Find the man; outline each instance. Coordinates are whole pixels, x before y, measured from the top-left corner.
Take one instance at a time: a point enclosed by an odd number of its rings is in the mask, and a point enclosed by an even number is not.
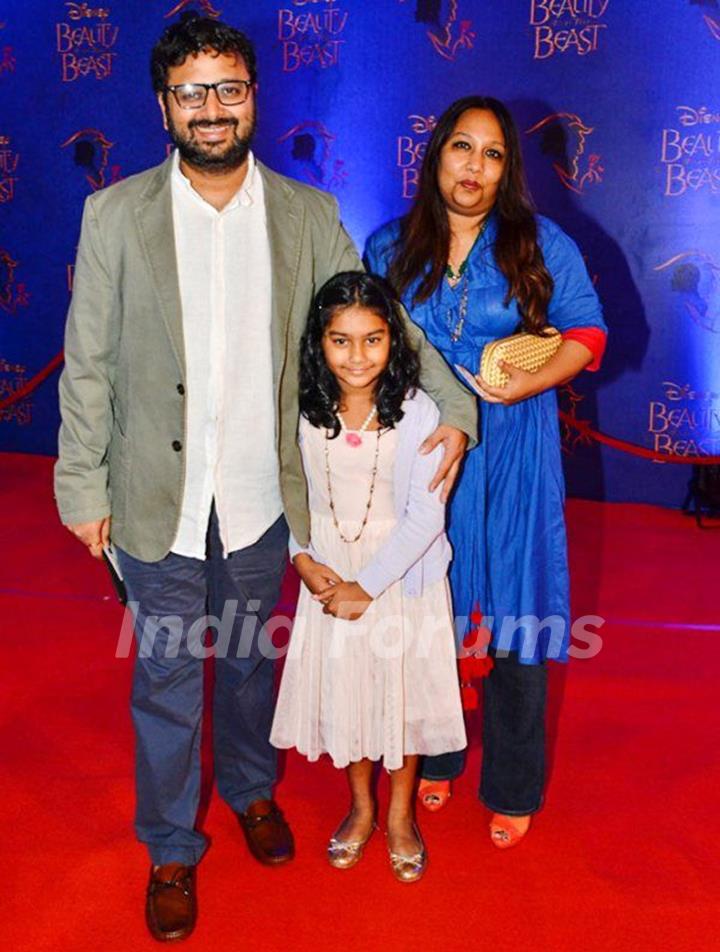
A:
[[[213,726],[218,791],[236,813],[253,856],[270,865],[293,858],[293,837],[271,794],[277,771],[270,741],[273,668],[259,634],[277,599],[286,563],[287,522],[301,545],[309,540],[306,489],[296,439],[298,422],[297,357],[299,340],[314,291],[336,272],[360,267],[359,258],[338,219],[334,198],[273,173],[256,161],[250,149],[255,121],[256,67],[254,50],[243,34],[216,20],[192,17],[168,27],[152,52],[151,69],[154,89],[176,151],[165,163],[89,197],[85,209],[66,338],[66,366],[60,384],[62,417],[55,491],[62,520],[97,558],[112,534],[130,600],[136,603],[136,636],[142,641],[134,672],[132,710],[136,736],[137,834],[148,846],[152,862],[146,907],[148,927],[157,940],[181,939],[190,934],[195,922],[195,869],[207,842],[195,825],[199,799],[203,661],[192,636],[207,627],[206,615],[230,620],[230,637],[216,658]],[[474,401],[457,385],[436,353],[413,331],[424,366],[424,384],[441,406],[444,422],[429,442],[446,442],[445,458],[435,480],[449,490],[474,421]]]

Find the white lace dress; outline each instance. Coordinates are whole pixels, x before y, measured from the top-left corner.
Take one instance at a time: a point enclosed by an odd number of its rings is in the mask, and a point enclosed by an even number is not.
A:
[[[457,675],[451,604],[446,579],[427,586],[420,597],[407,597],[400,579],[373,601],[359,621],[344,621],[326,614],[302,584],[294,626],[286,660],[270,740],[278,748],[294,747],[313,761],[328,752],[337,768],[364,758],[382,761],[387,770],[402,768],[404,754],[437,754],[464,748],[466,740]],[[330,512],[325,465],[325,430],[312,427],[303,417],[300,427],[305,467],[310,484],[311,514],[311,544],[320,559],[344,579],[353,581],[396,525],[393,502],[393,469],[398,437],[397,430],[365,433],[361,446],[351,447],[342,436],[328,442],[333,503],[343,536],[354,539],[362,523],[368,498],[376,444],[379,438],[378,472],[368,521],[358,542],[343,542]]]

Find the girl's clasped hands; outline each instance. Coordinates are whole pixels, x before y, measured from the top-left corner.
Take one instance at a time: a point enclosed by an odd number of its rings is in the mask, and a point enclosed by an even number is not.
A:
[[[323,612],[340,619],[352,621],[360,618],[366,610],[372,599],[357,582],[345,581],[330,567],[316,561],[310,555],[302,554],[294,559],[294,564],[302,580],[312,594],[313,599],[324,604]]]

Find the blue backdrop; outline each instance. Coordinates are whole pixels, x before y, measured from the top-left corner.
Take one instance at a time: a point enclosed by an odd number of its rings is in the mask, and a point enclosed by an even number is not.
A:
[[[149,50],[166,23],[192,7],[245,29],[257,45],[260,68],[258,155],[274,168],[337,194],[346,224],[360,247],[373,228],[407,209],[433,120],[453,98],[478,91],[507,100],[521,129],[530,182],[539,209],[560,223],[579,242],[604,304],[611,333],[608,355],[600,375],[584,374],[562,398],[566,411],[607,434],[667,454],[720,454],[720,70],[720,0],[300,0],[114,0],[77,3],[62,0],[0,1],[0,402],[25,384],[60,351],[83,200],[90,192],[156,163],[167,155],[167,142],[147,77]],[[589,497],[680,504],[688,467],[647,461],[581,441],[570,427],[564,442],[570,492]],[[53,454],[58,424],[57,371],[27,397],[0,411],[0,449]]]

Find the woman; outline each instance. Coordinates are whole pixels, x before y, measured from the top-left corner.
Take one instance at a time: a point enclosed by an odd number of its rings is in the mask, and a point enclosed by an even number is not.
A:
[[[563,508],[564,492],[555,388],[571,380],[584,369],[598,369],[607,335],[599,303],[576,244],[556,225],[534,213],[525,182],[517,130],[506,107],[496,99],[474,96],[455,101],[440,118],[426,150],[417,197],[408,215],[385,226],[371,236],[365,251],[368,269],[388,276],[414,319],[452,366],[461,365],[477,375],[484,345],[522,329],[537,334],[548,324],[561,331],[563,339],[557,354],[534,375],[503,364],[510,380],[498,388],[477,377],[482,403],[480,444],[467,455],[464,470],[450,507],[449,532],[455,553],[450,575],[456,615],[466,619],[465,644],[473,641],[481,615],[491,634],[492,669],[485,682],[481,799],[494,814],[490,826],[492,843],[503,849],[518,843],[543,799],[547,659],[565,661],[570,638],[569,589]],[[438,809],[449,797],[449,781],[462,770],[462,753],[425,758],[420,795],[428,809]]]

